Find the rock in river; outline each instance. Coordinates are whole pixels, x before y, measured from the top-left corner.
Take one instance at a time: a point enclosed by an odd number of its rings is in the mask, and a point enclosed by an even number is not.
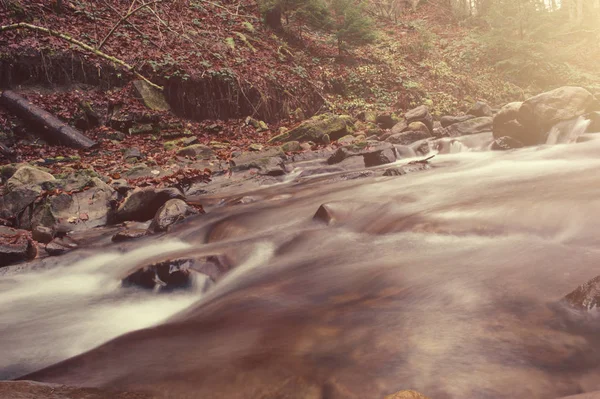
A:
[[[198,211],[190,206],[184,201],[180,199],[171,199],[166,202],[157,212],[149,228],[150,231],[155,232],[166,231],[168,227],[177,222],[182,220],[188,216],[198,214]]]

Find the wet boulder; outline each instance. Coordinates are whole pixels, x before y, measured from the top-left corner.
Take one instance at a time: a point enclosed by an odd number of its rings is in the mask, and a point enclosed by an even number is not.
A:
[[[566,86],[547,92],[538,95],[528,99],[520,106],[518,113],[517,120],[523,127],[528,136],[526,140],[516,137],[526,144],[538,144],[545,143],[547,134],[552,127],[560,122],[576,118],[589,112],[600,110],[600,103],[586,88]]]
[[[468,115],[471,115],[475,117],[491,117],[493,114],[491,107],[487,104],[483,102],[478,101],[470,107],[470,108],[467,112]]]
[[[418,131],[403,131],[405,132],[390,135],[385,141],[393,144],[406,145],[412,144],[417,141],[425,139],[430,137],[430,134],[428,132]]]
[[[59,256],[69,252],[77,248],[79,246],[75,242],[67,237],[57,237],[47,244],[46,243],[45,249],[49,256]]]
[[[426,125],[430,132],[433,131],[433,118],[430,113],[428,108],[423,105],[409,111],[405,113],[405,118],[408,124],[412,122],[421,122]]]
[[[382,165],[392,163],[396,161],[396,155],[395,150],[393,146],[380,146],[380,147],[372,151],[367,152],[363,154],[363,158],[365,167],[370,167]]]
[[[0,267],[7,266],[17,262],[34,259],[37,255],[37,247],[34,241],[29,237],[29,233],[23,230],[19,230],[3,226],[0,226]]]
[[[43,171],[34,167],[30,166],[23,166],[16,171],[7,181],[7,186],[9,190],[14,190],[21,186],[38,185],[50,181],[55,180],[55,177],[49,173]]]
[[[164,188],[160,189],[148,187],[149,188],[137,188],[132,191],[119,207],[114,215],[117,222],[130,220],[143,222],[153,218],[160,207],[162,207],[169,199],[183,199],[183,194],[178,190],[174,188]]]
[[[592,112],[588,114],[587,113],[586,117],[589,121],[590,119],[590,124],[587,129],[587,132],[597,133],[600,132],[600,112]]]
[[[49,243],[54,237],[55,233],[53,229],[45,226],[36,226],[32,231],[32,238],[36,241],[42,243]]]
[[[323,222],[327,224],[333,224],[337,222],[343,222],[351,217],[359,210],[365,208],[368,204],[363,202],[343,201],[332,201],[334,202],[325,203],[321,205],[313,216],[313,220]]]
[[[564,301],[574,308],[588,311],[600,307],[600,276],[597,276],[579,287],[564,297]]]
[[[184,219],[189,216],[198,214],[199,212],[184,201],[180,199],[171,199],[166,202],[157,212],[149,228],[149,231],[154,232],[159,232],[166,231],[168,227]]]
[[[338,148],[327,160],[328,165],[337,164],[353,156],[362,156],[366,167],[374,166],[394,162],[396,159],[395,150],[392,144],[377,142],[362,142]]]
[[[525,144],[530,145],[536,144],[537,140],[534,136],[530,135],[521,123],[517,119],[519,114],[519,110],[523,103],[521,102],[512,102],[503,106],[493,118],[493,136],[497,139],[504,137],[511,137]]]
[[[491,132],[493,128],[493,118],[489,117],[479,117],[471,119],[465,121],[456,123],[449,126],[446,129],[447,136],[452,137],[456,137],[477,134],[487,132]]]
[[[338,139],[352,132],[354,128],[353,122],[351,117],[346,115],[342,115],[322,114],[307,120],[290,130],[282,133],[272,138],[268,143],[281,143],[291,141],[297,141],[301,142],[308,141],[325,144]]]
[[[462,122],[475,118],[475,116],[473,115],[462,115],[458,116],[443,116],[440,120],[441,126],[445,128],[456,123]]]

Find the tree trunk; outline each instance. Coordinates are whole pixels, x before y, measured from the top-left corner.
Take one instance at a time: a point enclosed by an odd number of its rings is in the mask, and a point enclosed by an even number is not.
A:
[[[77,130],[67,125],[51,114],[31,103],[23,97],[9,90],[3,92],[0,98],[0,103],[10,111],[27,122],[41,128],[40,131],[46,138],[64,145],[76,148],[90,148],[96,145],[94,141],[85,136]]]

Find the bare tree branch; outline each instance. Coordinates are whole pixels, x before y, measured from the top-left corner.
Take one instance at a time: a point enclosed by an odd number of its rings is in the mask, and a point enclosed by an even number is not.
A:
[[[120,25],[137,12],[156,3],[160,3],[164,0],[156,0],[148,3],[145,3],[138,7],[134,9],[130,11],[117,22],[101,42],[98,47],[98,50],[100,50],[106,42],[112,35]]]

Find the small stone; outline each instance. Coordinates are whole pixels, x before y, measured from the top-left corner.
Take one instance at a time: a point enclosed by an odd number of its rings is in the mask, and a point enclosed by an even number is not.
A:
[[[247,148],[251,151],[262,151],[264,147],[262,144],[254,143]]]
[[[303,149],[301,144],[297,141],[291,141],[282,145],[281,148],[284,152],[295,152],[300,151]]]
[[[147,229],[126,229],[120,231],[113,236],[112,239],[113,242],[121,242],[133,240],[147,235]]]
[[[51,242],[54,237],[54,233],[52,229],[48,227],[39,225],[41,226],[36,226],[32,231],[32,238],[37,241],[43,243],[47,243]]]
[[[142,159],[143,156],[141,152],[138,148],[134,147],[131,148],[127,149],[126,149],[124,153],[124,158],[128,160],[131,159]]]
[[[182,156],[198,159],[209,159],[214,155],[214,151],[208,146],[200,144],[195,144],[186,147],[178,151],[177,150],[177,155]]]
[[[64,254],[73,250],[77,248],[77,246],[70,242],[67,242],[61,238],[55,238],[54,240],[47,244],[45,248],[47,253],[51,256],[58,256]]]

